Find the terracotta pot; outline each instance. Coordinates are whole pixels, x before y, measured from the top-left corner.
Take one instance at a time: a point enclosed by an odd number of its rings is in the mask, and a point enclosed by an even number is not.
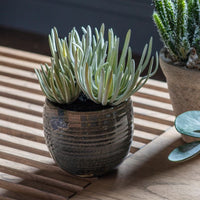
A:
[[[128,153],[131,145],[133,130],[133,111],[132,102],[129,98],[129,100],[117,106],[98,111],[84,112],[69,111],[56,106],[46,99],[43,115],[44,132],[47,145],[52,156],[56,163],[64,170],[72,174],[89,177],[92,176],[100,176],[110,171],[118,166],[124,159]]]
[[[189,69],[184,66],[180,66],[174,65],[167,60],[164,54],[164,49],[162,49],[160,53],[159,60],[160,58],[160,65],[165,76],[167,81],[169,92],[170,97],[174,112],[175,116],[177,116],[182,113],[191,110],[200,110],[200,71],[195,69]],[[190,142],[195,140],[199,140],[199,139],[188,137],[190,136],[183,136],[183,138],[186,142]]]

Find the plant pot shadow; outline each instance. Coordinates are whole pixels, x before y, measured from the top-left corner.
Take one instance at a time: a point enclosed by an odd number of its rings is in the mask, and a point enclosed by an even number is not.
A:
[[[5,174],[0,176],[3,178],[3,187],[6,190],[2,193],[1,191],[1,197],[4,197],[6,199],[25,200],[29,199],[30,200],[46,199],[59,200],[67,199],[71,197],[85,189],[89,185],[93,182],[97,180],[97,178],[82,178],[69,174],[61,169],[55,164],[53,159],[51,164],[44,164],[41,162],[25,159],[24,160],[27,166],[30,166],[29,172],[27,172],[13,168],[8,167],[4,166]],[[39,170],[32,170],[35,168],[31,168],[37,163],[38,167],[42,168]]]
[[[153,150],[158,148],[154,144],[149,148],[147,145],[147,149],[143,151],[142,150],[137,152],[124,162],[119,168],[119,169],[101,178],[101,186],[99,190],[98,188],[98,193],[104,193],[108,192],[114,188],[119,194],[131,188],[131,194],[138,192],[138,188],[150,194],[149,187],[153,185],[166,185],[166,189],[170,185],[176,184],[180,184],[190,178],[191,174],[198,173],[198,167],[200,162],[197,156],[185,162],[174,163],[168,160],[168,156],[171,151],[175,148],[182,144],[183,144],[183,140],[180,138],[165,147],[161,147],[159,153]],[[191,171],[191,168],[194,169],[194,171]]]

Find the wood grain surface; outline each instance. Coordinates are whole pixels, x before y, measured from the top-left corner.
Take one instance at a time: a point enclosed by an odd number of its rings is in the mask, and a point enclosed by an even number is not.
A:
[[[183,163],[171,163],[167,158],[170,151],[175,147],[183,143],[180,135],[176,131],[173,127],[167,131],[152,142],[139,151],[138,151],[123,163],[116,172],[105,177],[100,178],[98,181],[91,185],[79,195],[72,198],[74,200],[84,200],[88,199],[101,200],[150,200],[148,199],[157,200],[200,200],[200,189],[199,191],[200,179],[199,169],[200,163],[199,156]]]
[[[155,176],[159,175],[160,171],[156,169],[164,170],[167,175],[166,154],[161,153],[160,160],[155,161],[154,157],[157,150],[151,150],[153,144],[164,137],[168,138],[165,133],[173,126],[174,117],[170,102],[166,83],[150,79],[147,84],[132,98],[134,103],[134,123],[135,127],[133,140],[130,153],[125,161],[120,167],[118,171],[98,179],[85,179],[73,176],[61,170],[54,162],[50,156],[46,146],[43,134],[42,115],[43,106],[45,97],[42,94],[34,72],[34,68],[39,68],[41,63],[50,62],[49,57],[42,55],[27,52],[4,47],[0,47],[0,199],[30,200],[41,199],[67,199],[71,198],[82,199],[100,199],[104,200],[111,199],[137,199],[145,199],[149,194],[153,195],[158,189],[161,194],[166,186],[161,182],[162,187],[158,187],[159,182],[151,185],[151,192],[146,191],[145,184],[150,183],[147,179],[152,177],[151,173],[151,168],[156,168],[152,172]],[[165,140],[160,148],[165,144]]]

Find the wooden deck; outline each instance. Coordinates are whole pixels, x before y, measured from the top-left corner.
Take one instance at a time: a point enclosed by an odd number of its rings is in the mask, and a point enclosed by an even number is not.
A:
[[[174,198],[168,198],[166,192],[175,191],[170,194],[177,194],[176,188],[181,190],[183,186],[173,183],[175,188],[170,188],[170,184],[175,178],[175,166],[167,161],[167,154],[174,146],[174,142],[181,143],[180,137],[175,131],[173,127],[174,118],[170,102],[166,83],[153,80],[149,80],[147,84],[133,97],[134,105],[134,119],[135,125],[134,136],[130,154],[115,172],[100,178],[83,179],[68,174],[60,169],[54,162],[50,156],[44,140],[42,126],[42,108],[45,98],[42,94],[34,72],[34,68],[40,68],[40,63],[49,62],[49,57],[41,55],[4,47],[0,47],[0,199],[11,200],[34,200],[39,199],[58,200],[75,199],[79,200],[88,199],[114,200],[143,199],[191,199],[188,193],[184,196],[171,196]],[[188,176],[185,172],[181,180],[185,178],[185,183],[188,190],[192,193],[200,197],[200,192],[195,190],[197,187],[194,176],[192,180],[188,180]],[[198,159],[193,159],[187,166],[194,162],[198,163]],[[186,181],[194,186],[189,189]],[[179,169],[183,170],[184,165],[178,165]],[[191,196],[194,200],[197,196]]]

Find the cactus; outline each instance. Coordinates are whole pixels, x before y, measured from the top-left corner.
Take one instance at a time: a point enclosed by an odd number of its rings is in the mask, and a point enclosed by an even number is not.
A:
[[[186,63],[187,66],[191,68],[199,68],[200,48],[200,0],[154,0],[155,9],[153,13],[153,19],[156,25],[161,38],[168,53],[170,57],[173,62],[177,62]],[[194,56],[194,52],[197,54]]]
[[[119,38],[114,33],[112,29],[108,29],[108,42],[104,38],[105,27],[103,23],[99,30],[96,27],[94,35],[90,26],[86,28],[82,27],[83,33],[81,39],[75,28],[69,33],[68,38],[60,39],[57,32],[56,28],[52,29],[51,35],[49,37],[49,43],[52,56],[52,67],[49,67],[46,63],[45,66],[41,66],[41,70],[35,70],[42,90],[49,100],[60,104],[71,103],[77,99],[81,91],[85,94],[85,96],[97,104],[108,105],[117,105],[125,101],[145,84],[149,77],[153,76],[157,70],[158,66],[158,56],[156,52],[156,63],[155,68],[153,71],[154,57],[151,57],[152,45],[152,37],[147,45],[145,45],[141,59],[137,68],[135,66],[135,62],[132,56],[132,51],[129,45],[131,34],[130,29],[127,33],[125,40],[123,49],[120,58],[118,58],[119,50]],[[141,74],[148,65],[149,67],[147,75],[140,77]]]

